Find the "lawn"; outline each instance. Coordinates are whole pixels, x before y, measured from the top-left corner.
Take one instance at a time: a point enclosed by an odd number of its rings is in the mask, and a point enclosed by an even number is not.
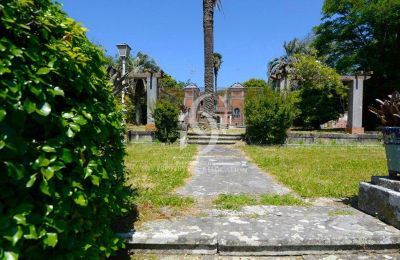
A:
[[[193,203],[193,199],[173,194],[173,191],[184,184],[185,180],[189,177],[189,163],[193,160],[196,153],[196,147],[190,145],[185,148],[181,149],[179,145],[168,145],[153,143],[146,144],[132,144],[127,146],[127,155],[125,160],[125,164],[127,168],[127,184],[137,189],[137,195],[135,198],[135,203],[138,208],[140,222],[160,217],[160,208],[167,207],[173,210],[190,207]]]
[[[302,206],[307,206],[308,204],[299,198],[297,198],[290,194],[282,195],[266,194],[259,196],[244,194],[238,194],[234,195],[230,194],[221,194],[212,202],[218,209],[231,210],[240,210],[243,206],[262,205],[285,206],[295,206],[293,205]]]
[[[315,198],[318,197],[349,198],[358,195],[358,185],[360,181],[369,181],[372,175],[387,175],[387,168],[384,149],[382,146],[365,147],[359,146],[326,146],[297,146],[293,147],[281,146],[266,147],[254,146],[244,146],[243,149],[252,160],[265,171],[271,174],[279,181],[303,197]]]

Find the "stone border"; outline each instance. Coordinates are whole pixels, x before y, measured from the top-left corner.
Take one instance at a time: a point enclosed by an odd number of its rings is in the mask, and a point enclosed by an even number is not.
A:
[[[307,133],[289,132],[287,137],[286,144],[350,144],[373,145],[383,144],[383,135],[374,133],[372,134],[357,134],[335,133]]]

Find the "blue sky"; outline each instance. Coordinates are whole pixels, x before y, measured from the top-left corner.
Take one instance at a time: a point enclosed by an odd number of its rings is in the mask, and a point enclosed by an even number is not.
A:
[[[89,39],[105,48],[108,54],[114,56],[116,52],[115,44],[123,42],[129,43],[134,52],[141,51],[146,53],[153,57],[166,73],[170,74],[178,80],[185,81],[189,80],[203,87],[203,47],[202,0],[85,0],[81,1],[73,0],[58,0],[63,4],[63,8],[71,17],[80,22],[89,30],[88,35]],[[227,87],[236,82],[242,82],[250,78],[259,78],[266,79],[266,69],[268,61],[283,54],[283,43],[296,37],[303,38],[311,31],[312,27],[320,23],[323,0],[222,0],[223,12],[216,12],[215,19],[215,51],[220,52],[223,56],[224,63],[219,74],[219,87]]]

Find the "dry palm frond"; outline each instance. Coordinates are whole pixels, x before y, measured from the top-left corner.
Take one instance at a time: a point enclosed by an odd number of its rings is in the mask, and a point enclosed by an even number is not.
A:
[[[369,107],[369,111],[376,115],[381,121],[385,126],[400,126],[400,93],[396,91],[391,95],[389,95],[389,99],[383,101],[378,99],[375,100],[379,103],[379,108],[376,108],[371,106]]]

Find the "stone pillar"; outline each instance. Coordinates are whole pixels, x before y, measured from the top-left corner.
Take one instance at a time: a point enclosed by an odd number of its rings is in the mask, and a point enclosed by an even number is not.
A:
[[[362,127],[363,105],[363,90],[364,76],[358,76],[356,75],[349,85],[350,89],[349,94],[349,107],[348,116],[347,131],[352,134],[360,134],[364,133],[364,128]]]
[[[158,78],[154,75],[147,77],[147,125],[150,126],[154,126],[154,122],[153,113],[154,111],[157,98],[158,82]]]

